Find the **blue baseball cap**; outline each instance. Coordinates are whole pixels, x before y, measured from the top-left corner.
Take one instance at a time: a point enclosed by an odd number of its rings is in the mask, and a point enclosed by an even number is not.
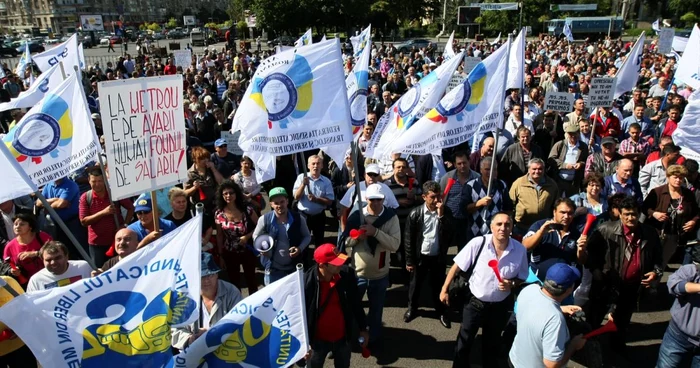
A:
[[[135,204],[135,212],[142,212],[140,211],[147,212],[152,212],[152,206],[150,198],[138,198]]]
[[[564,263],[556,263],[550,267],[547,271],[546,275],[545,280],[550,280],[554,282],[558,285],[564,288],[568,288],[574,285],[575,282],[579,280],[581,276],[579,270],[576,268]]]
[[[220,138],[215,141],[215,147],[220,147],[226,145],[227,145],[227,143],[224,139]]]

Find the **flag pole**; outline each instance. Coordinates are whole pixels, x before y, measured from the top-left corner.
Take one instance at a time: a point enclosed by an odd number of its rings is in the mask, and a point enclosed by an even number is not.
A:
[[[305,285],[304,275],[303,264],[299,263],[296,266],[296,272],[298,277],[299,291],[299,303],[302,307],[302,311],[306,310],[305,290],[304,283]],[[307,317],[306,313],[301,313],[302,323],[304,329],[305,343],[304,349],[305,348],[307,353],[310,350],[308,338],[309,336],[308,328]]]
[[[498,141],[501,129],[500,125],[504,124],[501,122],[496,129],[496,133],[494,139],[494,149],[491,162],[491,166],[490,170],[487,191],[487,196],[490,196],[493,182],[494,171],[496,168]],[[505,75],[503,81],[503,86],[502,90],[505,94],[508,79],[508,75],[509,69],[506,62],[506,66]],[[506,61],[510,60],[511,42],[512,35],[508,36],[507,50]],[[503,108],[501,104],[501,113],[503,113]],[[524,124],[524,120],[522,123]]]
[[[675,76],[670,82],[668,87],[665,93],[664,100],[663,100],[659,111],[662,112],[663,112],[665,106],[667,101],[667,99],[673,84],[675,80]]]
[[[152,212],[154,227],[154,232],[158,232],[160,230],[159,227],[159,217],[158,210],[156,192],[151,190],[150,194],[152,206]]]
[[[351,143],[351,156],[353,161],[354,179],[354,188],[356,201],[351,205],[355,206],[356,205],[359,212],[360,224],[364,224],[364,216],[362,210],[362,205],[360,185],[359,170],[359,162],[358,164],[359,156],[359,149],[357,140],[353,139]]]

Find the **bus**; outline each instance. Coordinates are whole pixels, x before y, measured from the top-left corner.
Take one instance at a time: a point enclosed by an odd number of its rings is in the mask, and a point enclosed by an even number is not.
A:
[[[622,17],[615,17],[610,16],[606,17],[570,17],[563,19],[554,19],[547,22],[548,34],[559,35],[563,34],[564,24],[570,24],[571,30],[574,38],[598,37],[609,34],[612,37],[617,37],[621,35],[624,23]]]

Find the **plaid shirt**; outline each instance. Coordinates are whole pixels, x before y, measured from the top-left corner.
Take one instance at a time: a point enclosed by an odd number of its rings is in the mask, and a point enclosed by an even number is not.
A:
[[[647,156],[650,152],[650,147],[648,141],[641,139],[636,144],[631,138],[627,138],[620,143],[619,149],[619,153],[623,155],[629,153],[643,153]]]

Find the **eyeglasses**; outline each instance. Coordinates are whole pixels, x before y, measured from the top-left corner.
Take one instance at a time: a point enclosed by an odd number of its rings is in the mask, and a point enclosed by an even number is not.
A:
[[[372,173],[367,173],[368,176],[373,177],[378,177],[379,175],[380,174]]]
[[[384,199],[380,198],[372,198],[368,200],[371,202],[381,201]]]

